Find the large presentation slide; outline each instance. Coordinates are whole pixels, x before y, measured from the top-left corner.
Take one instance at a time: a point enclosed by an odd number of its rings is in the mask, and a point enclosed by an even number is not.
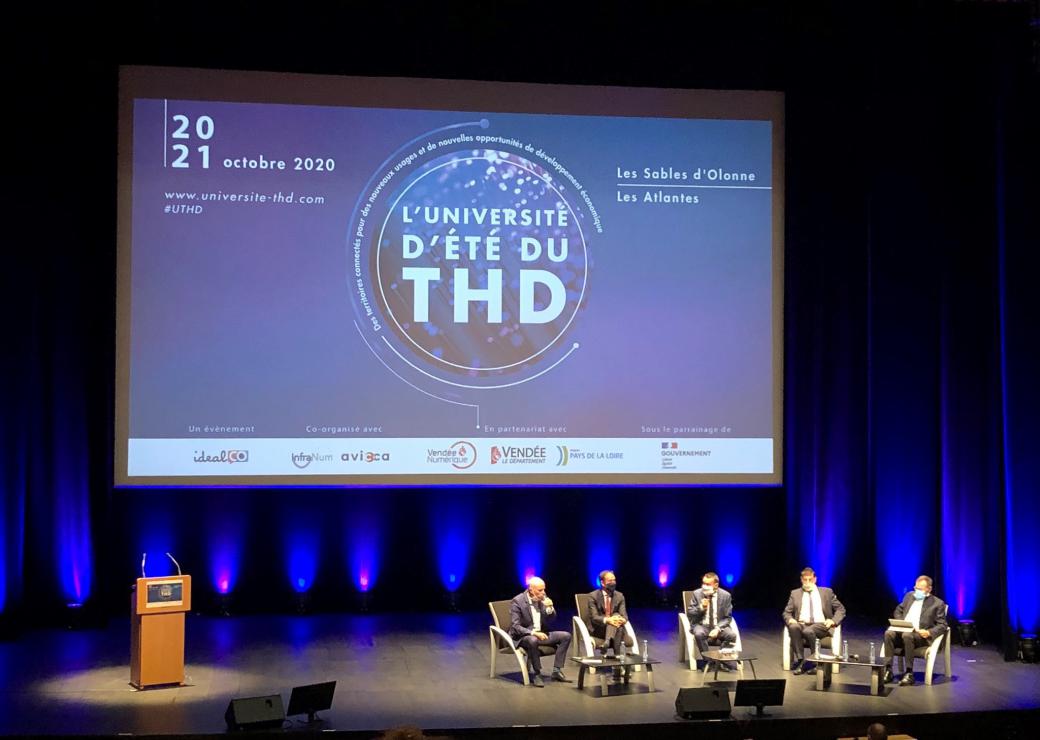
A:
[[[783,98],[780,93],[594,87],[126,67],[120,71],[120,101],[116,483],[123,485],[438,485],[779,483],[781,470]]]

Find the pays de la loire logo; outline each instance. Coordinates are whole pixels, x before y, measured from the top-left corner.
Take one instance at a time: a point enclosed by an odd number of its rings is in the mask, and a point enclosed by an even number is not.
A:
[[[468,391],[513,386],[544,374],[577,348],[571,331],[586,298],[590,260],[583,224],[587,219],[581,198],[570,181],[555,177],[543,166],[531,146],[514,151],[474,147],[474,136],[458,135],[447,145],[434,142],[441,135],[418,138],[413,152],[393,157],[358,203],[351,232],[350,279],[357,324],[370,349],[398,376],[427,390],[464,396]]]

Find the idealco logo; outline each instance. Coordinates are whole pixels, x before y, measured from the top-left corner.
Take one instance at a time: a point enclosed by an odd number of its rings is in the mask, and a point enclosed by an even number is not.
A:
[[[228,464],[249,462],[249,450],[222,450],[217,454],[208,455],[205,451],[195,451],[195,455],[193,459],[194,463],[228,463]]]
[[[586,299],[590,262],[586,230],[591,229],[585,194],[578,189],[578,182],[545,151],[515,139],[464,133],[468,126],[491,127],[487,120],[450,126],[451,133],[432,132],[391,158],[387,169],[375,174],[355,207],[348,250],[348,275],[358,328],[369,347],[394,373],[415,387],[460,395],[515,385],[542,375],[577,349],[573,324]]]

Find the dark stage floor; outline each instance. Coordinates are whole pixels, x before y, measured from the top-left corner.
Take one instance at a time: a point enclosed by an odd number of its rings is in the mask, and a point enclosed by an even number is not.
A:
[[[595,688],[550,683],[543,689],[523,687],[514,663],[499,661],[506,673],[489,680],[488,615],[379,615],[329,614],[306,616],[189,617],[187,643],[189,687],[138,692],[129,687],[129,621],[113,620],[105,630],[31,631],[15,642],[0,643],[0,732],[7,734],[204,734],[224,732],[224,711],[231,698],[281,693],[287,703],[291,686],[328,680],[339,681],[333,708],[324,714],[323,730],[374,731],[404,723],[431,729],[532,726],[629,725],[632,737],[646,734],[645,724],[667,723],[655,733],[666,737],[680,727],[673,707],[678,688],[702,686],[701,677],[678,661],[676,612],[640,611],[632,616],[640,638],[650,640],[650,653],[666,661],[655,670],[657,692],[650,694],[640,678],[627,687],[613,685],[605,697]],[[797,718],[819,736],[838,734],[834,728],[850,726],[862,733],[869,721],[882,717],[890,726],[911,728],[910,716],[961,713],[967,723],[974,713],[1034,711],[1023,718],[1033,723],[1040,703],[1040,666],[1005,662],[993,647],[953,648],[953,679],[941,675],[934,686],[888,687],[887,696],[870,697],[866,670],[845,670],[827,693],[816,692],[814,677],[785,675],[780,666],[780,626],[778,613],[739,613],[745,652],[758,656],[758,678],[788,678],[785,706],[770,708],[772,719],[745,721],[742,708],[733,709],[739,720],[700,724],[707,733],[718,735],[727,724],[741,737],[766,736],[764,722],[775,728]],[[845,624],[852,651],[866,653],[866,641],[881,634],[853,621]],[[720,683],[734,689],[735,675],[720,674]],[[852,717],[847,723],[820,724],[823,718]]]

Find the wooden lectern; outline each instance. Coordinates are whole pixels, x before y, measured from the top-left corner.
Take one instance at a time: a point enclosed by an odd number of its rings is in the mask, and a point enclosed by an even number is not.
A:
[[[181,685],[184,681],[185,613],[191,609],[191,578],[188,574],[162,577],[138,578],[131,599],[131,684],[139,689],[162,685]]]

